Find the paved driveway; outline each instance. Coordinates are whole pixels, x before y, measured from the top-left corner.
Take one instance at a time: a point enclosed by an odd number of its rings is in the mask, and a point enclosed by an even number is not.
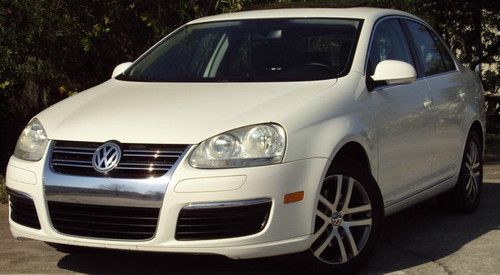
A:
[[[455,215],[442,212],[433,200],[423,203],[391,217],[386,222],[386,230],[383,242],[372,259],[360,273],[367,274],[391,273],[396,274],[500,274],[500,165],[487,165],[485,169],[485,182],[480,210],[473,215]],[[70,272],[91,273],[152,273],[175,274],[307,274],[309,270],[292,256],[256,260],[234,261],[218,256],[203,256],[95,250],[74,254],[63,254],[41,242],[29,240],[20,241],[13,239],[9,232],[7,220],[7,204],[0,205],[0,273],[66,273]]]

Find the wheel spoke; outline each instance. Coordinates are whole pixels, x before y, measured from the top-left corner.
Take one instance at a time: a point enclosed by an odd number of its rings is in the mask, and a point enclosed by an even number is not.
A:
[[[358,254],[358,249],[353,236],[349,228],[347,227],[343,227],[349,241],[350,246],[352,251],[353,256],[354,256]]]
[[[314,234],[313,239],[313,243],[316,242],[316,241],[326,230],[329,224],[328,223],[324,223],[322,227]]]
[[[369,202],[368,204],[366,204],[361,206],[350,208],[348,208],[342,213],[347,214],[353,214],[363,212],[369,211],[371,210],[371,206]]]
[[[466,154],[467,162],[468,160],[467,164],[470,164],[468,163],[472,164],[473,163],[472,159],[470,155],[470,152],[467,152]]]
[[[329,208],[331,211],[335,211],[332,204],[331,204],[329,200],[324,197],[324,196],[320,194],[319,197],[319,201]]]
[[[357,226],[364,226],[371,225],[372,223],[372,219],[369,218],[369,219],[358,220],[354,221],[345,221],[346,226],[350,227]]]
[[[321,255],[321,254],[330,243],[335,235],[336,229],[334,229],[329,235],[326,239],[321,245],[321,246],[317,248],[314,252],[314,255],[318,257]]]
[[[474,176],[470,177],[472,178],[472,198],[475,198],[477,193],[478,184],[477,180]]]
[[[337,179],[336,192],[334,202],[332,205],[332,211],[337,211],[339,201],[341,193],[342,183],[343,178],[342,176],[338,176]]]
[[[346,192],[342,208],[343,213],[346,209],[347,209],[351,199],[354,182],[354,180],[353,178],[349,178],[347,189],[347,192]]]
[[[470,163],[472,164],[476,162],[477,154],[477,148],[475,144],[476,143],[471,142],[470,147],[471,145],[471,161]]]
[[[331,222],[330,221],[329,217],[328,217],[322,212],[318,210],[317,209],[316,214],[317,216],[321,218],[321,219],[327,223]]]
[[[343,243],[342,239],[338,231],[335,231],[331,233],[335,233],[335,236],[337,240],[338,246],[339,244],[339,248],[341,255],[342,263],[347,262],[347,255],[344,244]]]
[[[469,175],[469,179],[466,185],[466,191],[469,193],[472,187],[471,188],[472,182],[472,178],[474,177],[470,176]]]

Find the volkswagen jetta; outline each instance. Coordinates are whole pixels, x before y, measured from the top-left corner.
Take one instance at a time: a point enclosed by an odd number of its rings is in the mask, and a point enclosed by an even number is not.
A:
[[[480,201],[485,120],[483,90],[478,77],[459,63],[448,47],[430,26],[417,17],[400,11],[365,8],[345,9],[300,9],[239,12],[197,19],[175,30],[132,63],[123,63],[116,67],[110,80],[62,101],[36,115],[21,134],[7,168],[7,185],[10,198],[10,227],[13,235],[66,245],[152,251],[219,254],[232,258],[253,258],[301,252],[321,268],[350,268],[365,260],[380,238],[386,216],[435,195],[446,209],[464,212],[473,212]]]

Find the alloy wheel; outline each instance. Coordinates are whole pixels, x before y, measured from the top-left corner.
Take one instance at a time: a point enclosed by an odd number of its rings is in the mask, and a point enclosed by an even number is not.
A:
[[[315,257],[328,264],[342,264],[348,262],[359,254],[365,246],[369,238],[372,225],[372,205],[366,191],[360,183],[353,178],[345,175],[333,175],[325,178],[319,197],[317,208],[314,235],[311,250]]]
[[[467,182],[465,186],[465,195],[469,201],[474,201],[477,197],[479,193],[479,186],[481,179],[481,159],[479,150],[477,144],[473,141],[469,141],[464,164],[466,168],[466,180]]]

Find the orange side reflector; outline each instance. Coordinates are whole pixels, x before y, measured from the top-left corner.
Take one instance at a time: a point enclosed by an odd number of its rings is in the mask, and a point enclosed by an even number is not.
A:
[[[304,196],[304,191],[299,191],[301,192],[297,192],[286,194],[284,197],[284,204],[292,203],[297,202],[303,200]]]

